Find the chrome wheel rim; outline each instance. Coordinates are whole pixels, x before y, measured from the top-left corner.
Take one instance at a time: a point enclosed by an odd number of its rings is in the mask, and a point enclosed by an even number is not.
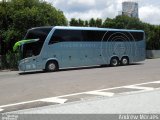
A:
[[[112,63],[114,66],[117,66],[118,62],[115,58],[114,60],[113,58]]]
[[[122,58],[122,63],[123,65],[127,65],[128,63],[128,61],[125,57],[123,60]]]
[[[50,63],[48,68],[50,69],[48,70],[55,70],[56,67],[54,63]]]

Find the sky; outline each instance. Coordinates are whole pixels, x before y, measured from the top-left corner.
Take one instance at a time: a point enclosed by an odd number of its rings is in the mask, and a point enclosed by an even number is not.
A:
[[[113,18],[118,15],[119,11],[122,11],[122,2],[127,0],[45,0],[51,3],[52,5],[58,9],[59,9],[64,12],[64,15],[70,20],[71,18],[75,18],[79,19],[80,18],[84,20],[88,20],[91,18],[100,18],[104,20],[104,19],[109,18]],[[139,4],[139,18],[144,22],[146,22],[152,24],[160,25],[160,0],[128,0],[129,1],[137,1]]]

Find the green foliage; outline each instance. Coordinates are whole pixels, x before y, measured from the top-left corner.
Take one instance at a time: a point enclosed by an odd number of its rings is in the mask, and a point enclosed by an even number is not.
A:
[[[84,21],[80,19],[78,19],[79,26],[84,26]]]
[[[94,27],[102,27],[102,19],[98,18],[97,19],[91,18],[89,21],[85,20],[85,21],[81,19],[78,19],[72,18],[69,23],[71,27],[72,26],[82,26],[89,27],[87,26]]]
[[[13,69],[17,68],[18,64],[17,66],[17,61],[18,59],[17,54],[15,54],[9,51],[6,55],[6,61],[7,65],[6,68]]]
[[[6,55],[2,55],[0,61],[0,69],[10,69],[14,70],[17,69],[18,64],[17,60],[18,62],[19,57],[18,53],[14,53],[10,51],[9,52],[8,51]]]
[[[85,21],[84,21],[80,19],[76,20],[78,19],[73,18],[71,19],[69,24],[71,25],[69,26],[85,26]]]
[[[116,26],[116,24],[112,19],[108,18],[103,22],[103,27],[108,28],[115,28]]]
[[[78,20],[77,20],[74,18],[71,19],[69,24],[71,25],[69,26],[79,26]]]
[[[108,18],[104,21],[103,26],[104,27],[112,28],[123,29],[143,29],[143,24],[140,20],[136,18],[132,18],[127,16],[117,16],[116,18],[112,19]]]
[[[96,27],[102,27],[102,19],[97,18],[96,21]]]
[[[92,27],[96,27],[96,20],[93,18],[92,17],[89,21],[89,25]]]
[[[148,35],[147,39],[148,37],[147,42],[147,49],[154,50],[152,49],[157,49],[155,50],[159,49],[160,51],[160,26],[154,26],[150,31],[149,33],[148,31]]]
[[[84,26],[88,27],[89,25],[89,23],[86,19],[84,22]]]
[[[12,48],[15,42],[16,42],[22,39],[26,33],[27,29],[34,27],[45,26],[51,26],[62,25],[66,26],[67,25],[67,21],[62,11],[58,10],[48,3],[43,0],[11,0],[7,2],[3,1],[0,2],[0,35],[1,43],[0,47],[1,51],[0,52],[0,56],[2,53],[5,59],[4,60],[4,61],[8,61],[9,60],[9,56],[12,56]],[[7,64],[9,63],[4,63]],[[3,42],[3,46],[2,44]]]

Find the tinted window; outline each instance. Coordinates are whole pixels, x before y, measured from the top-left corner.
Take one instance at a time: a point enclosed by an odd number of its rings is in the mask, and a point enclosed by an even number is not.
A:
[[[143,40],[143,32],[125,32],[121,31],[123,32],[119,31],[109,31],[105,34],[104,41],[112,42],[110,41],[115,42],[113,41],[118,42],[134,41],[138,41]]]
[[[59,42],[75,41],[82,41],[82,35],[80,30],[55,30],[55,31],[50,40],[49,44],[51,44]]]
[[[134,38],[136,41],[140,41],[144,39],[144,33],[142,32],[133,32],[131,33]]]
[[[101,41],[105,33],[105,31],[82,31],[83,36],[83,40],[86,41],[94,41],[92,42],[97,41]]]
[[[119,31],[100,31],[84,30],[56,30],[52,36],[50,41],[49,44],[57,43],[58,42],[77,41],[90,41],[94,42],[98,41],[102,41],[103,38],[103,41],[114,42],[119,42],[134,41],[138,41],[143,40],[143,32],[129,32],[121,31],[123,32]]]

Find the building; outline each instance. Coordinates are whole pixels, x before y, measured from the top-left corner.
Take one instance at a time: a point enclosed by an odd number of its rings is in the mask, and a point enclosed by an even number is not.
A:
[[[130,17],[138,18],[139,17],[138,12],[138,4],[139,3],[130,1],[126,1],[122,3],[122,15],[126,15]]]

